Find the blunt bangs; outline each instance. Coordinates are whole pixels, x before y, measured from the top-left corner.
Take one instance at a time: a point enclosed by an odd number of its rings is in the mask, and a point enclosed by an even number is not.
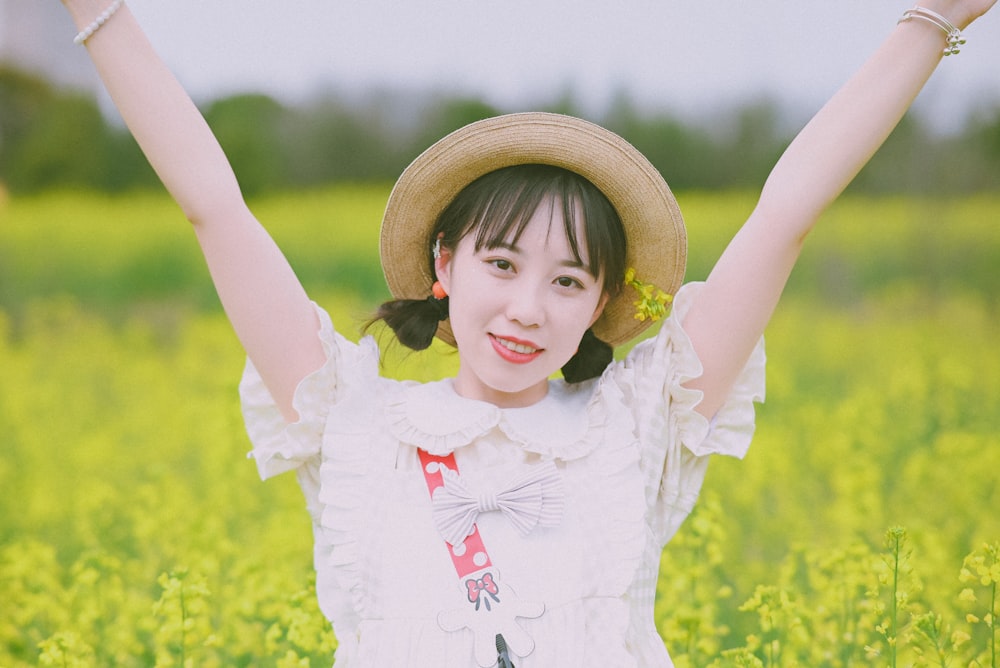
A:
[[[563,229],[575,259],[595,278],[603,278],[603,291],[613,297],[620,291],[625,270],[626,240],[619,216],[605,196],[591,183],[580,175],[559,167],[537,164],[526,164],[504,168],[484,175],[462,190],[440,216],[433,232],[434,238],[443,233],[442,242],[452,248],[467,235],[474,234],[475,250],[490,249],[517,243],[534,213],[548,199],[553,209],[557,202],[561,205],[564,223]],[[583,244],[579,238],[580,229],[584,235]]]

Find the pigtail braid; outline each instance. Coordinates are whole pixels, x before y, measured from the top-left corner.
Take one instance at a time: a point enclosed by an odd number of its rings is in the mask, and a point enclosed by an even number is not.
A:
[[[562,375],[568,383],[576,383],[600,376],[613,360],[613,350],[611,346],[598,338],[589,328],[583,336],[576,354],[562,367]]]
[[[437,331],[439,322],[448,318],[448,298],[438,299],[432,296],[422,300],[403,299],[384,302],[378,309],[369,325],[382,319],[402,344],[414,350],[423,350],[429,347]]]

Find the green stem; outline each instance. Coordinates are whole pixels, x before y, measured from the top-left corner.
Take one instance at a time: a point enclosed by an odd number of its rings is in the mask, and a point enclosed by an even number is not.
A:
[[[990,641],[991,647],[991,664],[992,668],[997,668],[997,592],[997,582],[993,582],[992,587],[992,597],[990,609],[991,613]]]
[[[898,635],[897,631],[898,613],[898,588],[899,572],[900,550],[900,535],[894,532],[893,555],[894,560],[893,569],[893,579],[891,609],[891,636],[889,639],[891,663],[892,668],[896,668],[897,662],[897,646],[896,639]]]
[[[186,668],[186,610],[184,594],[184,586],[182,581],[180,589],[180,599],[181,619],[182,623],[181,628],[181,668]]]
[[[844,638],[849,636],[853,637],[852,615],[854,606],[849,586],[846,584],[846,579],[841,579],[841,606],[839,624],[839,637]],[[841,662],[846,667],[851,666],[851,644],[844,642],[841,648]]]
[[[696,650],[696,639],[697,630],[696,626],[697,622],[693,619],[687,623],[687,642],[688,656],[693,657]],[[690,583],[690,591],[691,601],[697,601],[696,581],[695,578],[691,578]]]

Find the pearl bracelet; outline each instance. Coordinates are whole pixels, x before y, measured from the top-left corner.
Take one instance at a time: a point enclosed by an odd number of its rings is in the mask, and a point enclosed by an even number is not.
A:
[[[966,40],[962,36],[962,32],[943,16],[931,10],[916,5],[911,9],[906,11],[897,23],[901,23],[913,19],[919,19],[931,23],[940,29],[946,34],[947,44],[943,51],[944,55],[948,56],[956,54],[960,52],[959,46],[966,44]]]
[[[82,45],[110,19],[122,6],[125,0],[114,0],[114,2],[106,9],[91,23],[82,30],[73,40],[75,44]]]

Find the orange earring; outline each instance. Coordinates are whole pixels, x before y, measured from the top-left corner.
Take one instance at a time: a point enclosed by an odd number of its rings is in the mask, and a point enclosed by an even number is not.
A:
[[[435,281],[432,285],[432,294],[435,299],[439,300],[443,300],[448,296],[440,281]]]

